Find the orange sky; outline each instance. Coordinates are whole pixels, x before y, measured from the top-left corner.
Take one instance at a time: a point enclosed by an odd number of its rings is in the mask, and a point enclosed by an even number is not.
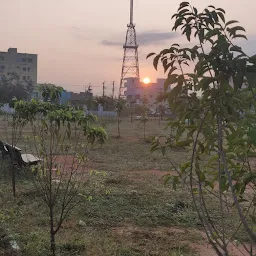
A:
[[[38,82],[49,82],[61,85],[68,89],[75,91],[83,90],[83,85],[91,82],[94,87],[94,92],[100,91],[101,82],[114,80],[119,84],[123,52],[122,45],[117,45],[124,42],[127,24],[129,20],[129,0],[96,0],[92,1],[86,0],[11,0],[5,1],[1,0],[0,31],[1,36],[0,45],[0,50],[5,51],[10,47],[17,47],[19,52],[38,53]],[[152,60],[144,60],[147,53],[160,50],[176,42],[183,43],[183,39],[176,35],[172,37],[171,30],[173,23],[171,16],[176,10],[181,0],[134,0],[135,9],[134,18],[136,25],[137,33],[141,35],[140,50],[140,72],[142,78],[147,76],[154,80],[157,76],[164,77],[161,72],[157,73],[152,66]],[[190,2],[200,9],[210,4],[224,8],[227,12],[229,19],[238,19],[247,30],[249,41],[243,45],[249,54],[254,54],[255,50],[256,29],[254,23],[256,0],[191,0]],[[104,41],[116,42],[116,45],[105,45]],[[157,33],[164,34],[156,40]],[[165,35],[170,32],[170,39]],[[146,33],[150,33],[150,39]],[[109,94],[111,86],[109,83]]]

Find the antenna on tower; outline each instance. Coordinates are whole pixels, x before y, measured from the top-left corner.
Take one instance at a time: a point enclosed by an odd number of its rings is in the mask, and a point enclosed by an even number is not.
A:
[[[128,76],[134,78],[135,78],[136,83],[139,83],[140,78],[139,73],[139,68],[138,47],[135,26],[133,23],[133,0],[130,0],[130,24],[127,25],[127,30],[125,43],[123,46],[124,52],[122,68],[121,75],[119,91],[119,98],[123,96],[124,81]]]
[[[133,0],[130,0],[130,24],[133,24]]]

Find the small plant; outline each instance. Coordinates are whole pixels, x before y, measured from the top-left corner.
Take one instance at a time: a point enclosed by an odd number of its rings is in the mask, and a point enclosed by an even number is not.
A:
[[[120,99],[118,99],[115,105],[116,110],[117,114],[117,124],[118,134],[118,138],[122,137],[121,136],[120,131],[120,125],[121,121],[120,116],[121,118],[121,113],[124,108],[125,103],[124,100]]]
[[[92,115],[84,115],[83,111],[77,110],[69,106],[56,104],[56,105],[46,102],[40,102],[33,100],[29,102],[17,101],[14,105],[16,115],[29,123],[31,127],[32,135],[27,137],[28,148],[34,151],[33,153],[41,159],[41,163],[32,168],[34,175],[34,183],[37,190],[41,192],[45,205],[48,209],[49,216],[50,240],[51,255],[56,256],[56,246],[55,237],[62,226],[63,222],[74,208],[86,199],[81,195],[81,189],[84,184],[85,166],[89,149],[88,147],[93,145],[98,142],[102,145],[107,138],[107,134],[103,128],[90,126],[97,119]],[[40,116],[40,120],[38,120],[37,116]]]
[[[146,114],[147,113],[144,113],[140,120],[141,123],[143,123],[143,132],[144,140],[146,140],[146,123],[148,122],[148,118]]]

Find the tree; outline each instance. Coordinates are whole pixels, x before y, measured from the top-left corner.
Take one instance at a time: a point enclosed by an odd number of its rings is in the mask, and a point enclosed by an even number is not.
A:
[[[133,100],[129,102],[129,106],[131,110],[130,114],[131,120],[131,124],[133,121],[133,119],[134,109],[135,111],[134,107],[136,103],[136,100]]]
[[[149,110],[147,106],[148,106],[148,102],[149,102],[147,97],[144,94],[143,101],[143,112],[142,116],[140,120],[141,123],[143,123],[143,135],[145,141],[146,138],[146,124],[148,121],[148,114]]]
[[[167,99],[167,93],[161,92],[159,92],[156,98],[156,104],[165,102]]]
[[[11,73],[11,74],[7,76],[3,75],[1,76],[0,85],[0,102],[3,103],[8,103],[14,98],[20,99],[27,100],[29,99],[33,90],[33,84],[30,80],[26,81],[21,81],[19,76],[15,73]]]
[[[118,99],[115,105],[115,108],[117,112],[117,122],[118,128],[117,126],[118,130],[118,138],[120,138],[121,137],[120,132],[120,128],[121,118],[120,120],[122,109],[123,111],[126,102],[124,101],[126,100],[124,100],[120,98],[121,99]]]
[[[144,111],[142,118],[141,116],[140,122],[143,123],[143,135],[145,141],[146,138],[146,123],[148,122],[148,118],[145,112]]]
[[[190,43],[192,35],[199,43],[189,48],[183,48],[174,43],[170,48],[163,50],[155,56],[153,64],[156,69],[160,60],[168,76],[164,86],[167,92],[170,84],[174,87],[168,94],[168,100],[171,109],[177,118],[168,125],[176,131],[176,136],[167,138],[164,145],[156,138],[152,145],[151,151],[161,149],[165,154],[168,147],[183,146],[188,146],[192,148],[191,158],[189,162],[185,162],[178,166],[172,161],[173,165],[179,174],[179,178],[168,176],[167,180],[173,181],[174,188],[181,181],[187,182],[185,177],[189,177],[189,187],[194,205],[210,243],[218,255],[229,255],[229,249],[228,245],[237,234],[238,230],[243,228],[251,242],[250,247],[240,240],[249,255],[253,255],[252,245],[256,243],[255,224],[255,206],[256,175],[251,165],[250,156],[255,156],[256,148],[256,142],[255,111],[256,107],[255,94],[255,81],[250,80],[251,75],[256,73],[256,59],[246,55],[242,49],[233,42],[237,39],[246,38],[244,34],[245,29],[234,20],[226,21],[225,12],[222,8],[208,7],[201,12],[187,2],[182,2],[177,12],[172,16],[175,21],[173,30],[180,29]],[[217,221],[207,199],[206,193],[211,194],[212,198],[218,198],[218,219]],[[235,206],[239,222],[230,219],[230,214]],[[194,67],[194,73],[186,73],[184,69],[187,65]],[[249,185],[252,190],[252,196],[248,196],[246,189]],[[187,119],[191,120],[189,126],[185,123]],[[148,57],[155,55],[151,53]]]
[[[43,196],[43,200],[48,210],[49,217],[50,241],[51,255],[56,256],[56,246],[55,237],[62,226],[63,222],[74,208],[89,196],[82,194],[82,190],[85,165],[89,150],[89,146],[98,142],[102,145],[108,137],[105,131],[102,127],[92,127],[92,124],[96,121],[96,117],[92,115],[84,115],[83,111],[77,110],[69,106],[61,105],[55,105],[48,102],[40,102],[33,99],[29,102],[20,101],[16,101],[14,105],[16,115],[19,115],[22,119],[27,121],[31,126],[32,135],[26,137],[27,147],[31,151],[43,161],[38,165],[32,169],[35,187]],[[42,119],[37,119],[39,113]]]
[[[110,111],[114,111],[115,109],[115,105],[117,100],[112,98],[112,97],[105,96],[101,96],[99,97],[95,97],[95,101],[99,104],[101,104],[104,108],[104,110]]]
[[[63,87],[57,86],[53,84],[45,83],[40,85],[39,90],[41,91],[43,99],[46,103],[48,101],[52,103],[59,103],[60,98],[62,94],[64,91]]]
[[[157,112],[158,111],[160,115],[160,119],[163,120],[163,116],[165,115],[166,107],[165,108],[164,103],[167,99],[167,94],[163,92],[161,92],[157,95],[156,100],[156,104],[158,104],[157,108]]]

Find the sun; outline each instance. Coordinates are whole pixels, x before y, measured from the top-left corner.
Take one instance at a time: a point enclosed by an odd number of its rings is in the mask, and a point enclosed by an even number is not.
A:
[[[144,84],[148,84],[152,81],[147,77],[143,79],[143,82]]]

